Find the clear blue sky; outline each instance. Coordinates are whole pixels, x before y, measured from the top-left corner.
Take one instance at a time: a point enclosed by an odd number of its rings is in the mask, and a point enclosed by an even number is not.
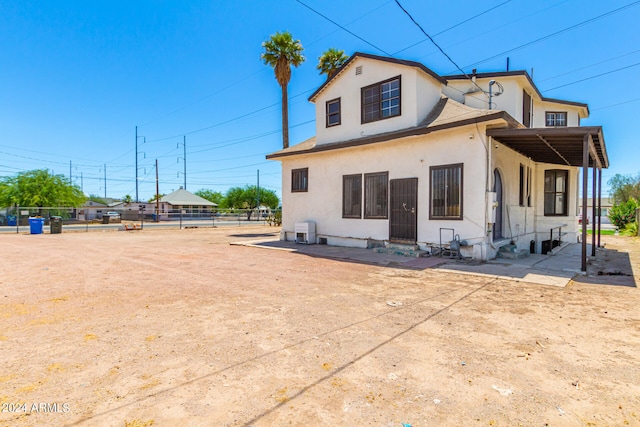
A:
[[[60,1],[0,0],[0,177],[43,167],[68,177],[70,161],[72,179],[88,194],[105,195],[104,166],[107,173],[107,197],[135,196],[135,125],[146,140],[139,138],[139,195],[144,201],[155,193],[155,159],[159,161],[160,193],[169,193],[183,184],[183,135],[187,137],[187,190],[206,188],[224,192],[230,187],[255,183],[258,168],[261,185],[281,193],[280,162],[265,161],[265,154],[281,149],[280,89],[271,70],[260,61],[261,43],[276,31],[288,30],[304,44],[307,61],[294,71],[289,85],[291,145],[314,135],[314,107],[306,98],[325,80],[315,69],[319,55],[330,46],[342,49],[349,55],[358,51],[419,61],[441,75],[460,73],[391,0],[301,1],[350,31],[345,31],[295,0],[209,1]],[[582,125],[603,125],[611,167],[603,172],[605,180],[617,173],[636,175],[639,171],[637,126],[640,115],[640,0],[575,0],[555,1],[505,0],[428,2],[421,0],[399,1],[457,64],[467,72],[504,71],[509,56],[511,70],[528,70],[544,96],[587,103],[592,115]]]

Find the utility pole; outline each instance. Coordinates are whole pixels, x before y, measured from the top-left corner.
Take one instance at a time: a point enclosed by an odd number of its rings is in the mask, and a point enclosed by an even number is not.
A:
[[[69,181],[71,185],[72,183],[72,162],[70,159],[69,175]]]
[[[146,143],[146,137],[144,136],[138,136],[138,128],[136,125],[135,130],[135,168],[136,190],[136,196],[135,201],[139,203],[139,196],[138,169],[138,154],[139,156],[138,147],[138,140],[139,138],[143,138],[143,144]],[[146,154],[145,157],[146,159]],[[146,174],[146,169],[145,172]]]
[[[107,194],[107,179],[106,164],[104,164],[104,196],[106,200]]]
[[[81,190],[84,194],[83,187],[83,172],[81,172]]]
[[[187,169],[186,148],[186,137],[187,136],[183,135],[183,155],[182,159],[184,164],[183,165],[183,171],[184,181],[183,186],[182,188],[186,190],[187,178]],[[180,142],[178,142],[177,147],[178,148],[179,148]],[[178,157],[178,162],[179,164],[180,157]],[[180,172],[178,172],[178,178]]]
[[[135,126],[135,174],[136,194],[136,198],[135,200],[137,203],[138,199],[138,128],[139,127]]]
[[[159,189],[158,168],[158,161],[156,158],[156,203],[155,214],[156,212],[155,218],[155,222],[159,222]]]
[[[260,218],[260,177],[259,168],[257,171],[257,201],[258,215]]]

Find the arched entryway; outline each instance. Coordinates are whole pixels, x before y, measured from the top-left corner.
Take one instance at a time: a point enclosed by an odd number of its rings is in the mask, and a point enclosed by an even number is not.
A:
[[[503,220],[503,182],[499,170],[495,168],[494,173],[494,185],[493,190],[496,194],[497,207],[496,208],[495,222],[493,228],[493,240],[495,241],[503,239],[503,232],[502,228]]]

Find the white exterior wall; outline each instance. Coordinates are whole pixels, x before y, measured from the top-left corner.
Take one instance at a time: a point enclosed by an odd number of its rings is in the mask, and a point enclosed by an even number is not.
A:
[[[498,96],[494,94],[499,91],[498,85],[494,85],[492,89],[494,96],[492,96],[492,109],[505,111],[518,121],[522,123],[523,105],[523,88],[519,79],[522,76],[514,76],[510,77],[501,77],[493,79],[500,83],[504,89],[503,93]],[[489,109],[489,97],[488,95],[490,78],[478,78],[475,83],[486,93],[482,93],[477,87],[467,80],[452,80],[448,82],[448,86],[443,92],[452,98],[470,107],[481,109]]]
[[[398,64],[386,63],[381,66],[380,62],[364,58],[357,58],[314,99],[316,107],[316,143],[319,145],[333,142],[344,141],[391,131],[414,127],[420,122],[439,100],[441,83],[415,68]],[[401,115],[365,124],[361,124],[361,88],[393,78],[401,75]],[[340,97],[341,103],[341,124],[326,128],[326,102]],[[362,66],[362,72],[359,76],[355,72],[357,66]]]
[[[486,150],[474,125],[465,128],[391,142],[318,153],[312,155],[283,157],[283,218],[282,229],[287,240],[293,240],[295,222],[315,221],[317,238],[327,237],[330,244],[366,247],[368,239],[384,241],[389,239],[389,219],[364,219],[342,218],[342,196],[343,175],[389,171],[389,180],[418,177],[418,220],[417,241],[423,248],[440,241],[440,228],[453,228],[462,240],[467,240],[471,243],[482,243],[485,239]],[[463,220],[429,220],[429,198],[430,166],[463,163]],[[308,192],[291,193],[291,169],[308,167]],[[484,135],[484,125],[479,129]],[[447,233],[444,238],[451,239]]]
[[[503,145],[493,141],[491,142],[493,168],[491,172],[491,178],[493,183],[493,170],[498,169],[502,178],[503,190],[503,205],[498,208],[502,210],[502,234],[504,239],[513,240],[520,250],[529,250],[529,241],[535,238],[535,195],[540,191],[536,183],[536,176],[537,172],[535,162]],[[526,196],[524,202],[525,206],[520,206],[520,165],[531,167],[531,207],[527,206]]]
[[[541,128],[546,127],[546,112],[567,112],[567,127],[576,127],[580,126],[580,113],[582,108],[565,104],[542,101],[534,101],[532,127]]]
[[[538,244],[537,251],[540,252],[540,241],[550,239],[550,229],[554,227],[563,226],[562,232],[568,234],[562,237],[562,241],[576,243],[579,232],[577,212],[578,212],[578,200],[581,187],[581,182],[579,178],[578,168],[552,164],[540,163],[536,164],[537,169],[535,183],[536,183],[535,202],[535,220]],[[568,170],[567,197],[567,216],[544,216],[544,178],[546,170]],[[554,234],[558,231],[554,229]]]

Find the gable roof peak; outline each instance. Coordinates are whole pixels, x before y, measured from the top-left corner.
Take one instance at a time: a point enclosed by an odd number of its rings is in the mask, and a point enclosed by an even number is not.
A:
[[[447,85],[447,79],[439,75],[421,63],[414,61],[401,59],[390,57],[371,54],[360,52],[355,52],[336,72],[336,73],[325,81],[317,90],[312,93],[308,99],[312,103],[319,93],[340,75],[358,58],[364,58],[372,60],[396,64],[416,68],[422,71],[436,80],[443,85]]]

